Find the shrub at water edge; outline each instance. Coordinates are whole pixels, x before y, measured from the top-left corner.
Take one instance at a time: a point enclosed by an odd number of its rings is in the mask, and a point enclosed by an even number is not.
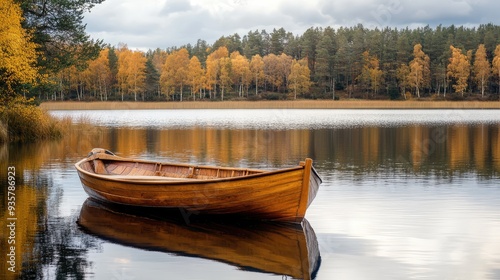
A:
[[[33,103],[33,99],[26,99],[23,97],[17,97],[7,102],[5,106],[0,106],[0,118],[1,122],[0,127],[0,142],[30,142],[38,140],[57,138],[61,137],[63,133],[63,127],[62,123],[54,118]]]

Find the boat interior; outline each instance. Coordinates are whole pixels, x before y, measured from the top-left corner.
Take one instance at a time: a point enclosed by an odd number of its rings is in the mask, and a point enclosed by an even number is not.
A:
[[[80,166],[86,171],[102,175],[110,175],[116,178],[122,177],[130,179],[135,178],[139,179],[154,178],[164,178],[190,180],[188,179],[199,180],[229,178],[245,176],[263,173],[267,171],[251,169],[209,166],[200,166],[185,164],[178,164],[162,163],[156,162],[115,160],[101,159],[95,159],[83,162]]]

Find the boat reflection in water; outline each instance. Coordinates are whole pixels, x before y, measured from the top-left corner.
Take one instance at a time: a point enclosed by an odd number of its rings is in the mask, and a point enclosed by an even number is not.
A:
[[[78,223],[83,230],[100,238],[119,244],[149,250],[171,253],[220,261],[242,269],[289,276],[298,279],[314,279],[320,266],[321,260],[316,236],[308,221],[304,219],[301,224],[290,224],[250,221],[213,220],[190,213],[170,210],[127,207],[107,204],[88,198],[82,206]]]

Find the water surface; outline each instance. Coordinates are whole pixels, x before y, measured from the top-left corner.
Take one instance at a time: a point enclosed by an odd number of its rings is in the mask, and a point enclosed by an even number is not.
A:
[[[41,279],[67,278],[110,279],[281,279],[298,275],[289,268],[279,270],[261,269],[251,260],[245,260],[249,266],[226,260],[224,254],[215,256],[215,248],[225,248],[223,244],[211,244],[212,253],[207,256],[192,250],[204,246],[188,240],[175,235],[168,235],[163,244],[150,234],[174,228],[186,230],[186,222],[180,214],[175,222],[159,220],[156,225],[131,219],[124,213],[114,218],[143,229],[149,241],[139,240],[132,244],[127,238],[114,233],[115,239],[88,230],[77,223],[87,199],[73,165],[94,147],[103,147],[125,156],[170,161],[272,169],[294,165],[306,157],[311,157],[324,182],[306,217],[317,240],[322,263],[314,274],[315,279],[500,279],[500,129],[500,111],[492,110],[146,110],[132,111],[52,111],[53,115],[81,117],[98,125],[91,127],[75,124],[71,134],[61,140],[30,145],[9,145],[0,149],[3,171],[8,166],[16,166],[20,233],[16,237],[22,246],[22,271],[14,275],[2,270],[8,278]],[[227,234],[227,242],[239,234],[248,238],[235,241],[233,248],[244,248],[246,240],[258,240],[256,236],[275,236],[268,226],[200,221],[196,226],[203,232]],[[270,256],[272,252],[264,253],[246,249],[250,256]],[[1,174],[2,190],[7,181],[5,175]],[[182,247],[177,251],[171,249],[173,245]],[[118,225],[110,224],[111,229],[118,229]],[[3,217],[5,222],[5,208],[1,208]],[[294,232],[285,227],[282,232]],[[282,238],[272,242],[287,242]]]

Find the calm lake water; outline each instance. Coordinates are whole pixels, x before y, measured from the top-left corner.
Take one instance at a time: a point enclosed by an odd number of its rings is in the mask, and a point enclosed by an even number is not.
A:
[[[3,226],[1,241],[2,279],[291,279],[299,278],[336,279],[500,279],[500,110],[174,110],[118,111],[51,111],[57,117],[72,116],[75,120],[71,134],[60,140],[27,145],[13,145],[0,147],[1,170],[0,179],[2,203],[0,210],[2,224],[7,222],[7,166],[16,167],[16,273],[9,272],[6,260],[8,230]],[[135,210],[106,208],[87,200],[73,165],[95,147],[106,148],[121,156],[190,163],[272,169],[295,165],[306,157],[311,157],[324,182],[306,217],[308,222],[303,229],[271,224],[199,219],[186,220],[182,213],[167,213],[151,217],[151,213],[136,214]],[[319,253],[314,263],[307,260],[300,249],[307,237],[307,243],[316,240]],[[91,127],[79,124],[82,120],[97,124]]]

